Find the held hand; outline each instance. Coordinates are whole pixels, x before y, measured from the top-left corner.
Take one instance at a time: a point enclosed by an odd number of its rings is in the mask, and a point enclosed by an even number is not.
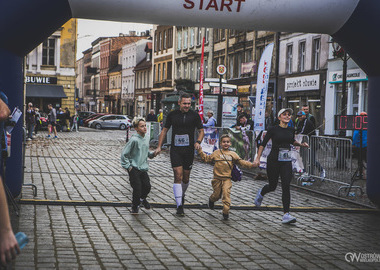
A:
[[[260,163],[260,161],[256,160],[254,160],[253,165],[255,167],[259,167]]]
[[[154,157],[156,157],[161,151],[161,147],[157,147],[155,151],[154,152]]]
[[[10,231],[0,234],[0,265],[6,266],[6,264],[10,262],[17,257],[15,256],[20,253],[20,250],[18,244],[12,231],[10,229]]]
[[[194,144],[195,149],[197,150],[201,149],[201,145],[197,142]]]
[[[305,142],[304,141],[301,145],[301,146],[309,148],[308,147],[310,146]]]

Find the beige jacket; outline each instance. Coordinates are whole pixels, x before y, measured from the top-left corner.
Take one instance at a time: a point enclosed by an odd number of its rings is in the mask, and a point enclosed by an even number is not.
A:
[[[219,179],[227,179],[231,178],[231,170],[234,164],[247,168],[253,168],[253,163],[244,160],[239,157],[238,154],[233,151],[228,150],[222,152],[220,149],[216,150],[210,155],[205,154],[202,149],[198,149],[198,153],[203,161],[208,163],[215,162],[214,168],[213,170],[214,178]]]

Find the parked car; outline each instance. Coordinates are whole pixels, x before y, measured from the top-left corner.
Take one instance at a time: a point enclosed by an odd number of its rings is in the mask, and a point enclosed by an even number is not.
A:
[[[78,112],[77,112],[79,119],[79,125],[83,126],[83,120],[89,117],[90,116],[95,114],[94,112],[88,111],[80,111]]]
[[[125,115],[106,115],[94,120],[93,120],[89,122],[89,126],[97,129],[114,128],[124,130],[128,127],[131,126],[131,119],[127,118],[129,117]]]
[[[83,120],[83,124],[86,128],[87,126],[89,127],[88,123],[92,120],[96,119],[105,115],[108,115],[104,113],[96,113],[92,115],[91,115],[85,119]]]

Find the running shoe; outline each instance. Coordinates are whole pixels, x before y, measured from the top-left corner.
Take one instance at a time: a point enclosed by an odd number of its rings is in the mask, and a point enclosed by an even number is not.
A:
[[[257,207],[260,207],[263,199],[263,195],[262,197],[261,192],[262,189],[259,189],[258,191],[255,199],[254,202]]]
[[[285,213],[282,219],[282,223],[285,224],[289,224],[294,223],[296,222],[296,218],[292,216],[288,213]]]
[[[184,216],[184,210],[183,205],[181,205],[177,207],[177,210],[176,215],[179,216]]]
[[[138,206],[136,206],[132,205],[131,213],[134,214],[138,214],[139,210]]]
[[[209,199],[208,205],[209,209],[214,210],[214,202],[213,202]]]
[[[47,138],[50,138],[52,136],[48,135]]]
[[[224,220],[228,220],[229,218],[229,214],[227,214],[223,213],[223,218]]]
[[[144,208],[148,210],[151,209],[150,203],[145,199],[140,203],[144,206]]]

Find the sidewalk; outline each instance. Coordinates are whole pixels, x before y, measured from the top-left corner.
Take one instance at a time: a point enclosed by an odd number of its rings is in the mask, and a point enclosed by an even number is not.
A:
[[[231,197],[234,208],[230,214],[230,220],[223,222],[220,210],[208,210],[205,205],[211,192],[212,165],[195,162],[191,177],[191,183],[186,195],[185,217],[176,217],[172,192],[173,175],[167,153],[150,161],[150,173],[152,189],[148,200],[156,206],[150,211],[143,209],[135,216],[130,214],[131,189],[126,174],[119,161],[121,150],[125,143],[125,132],[83,129],[78,133],[59,133],[59,139],[39,138],[28,143],[26,153],[25,183],[34,183],[38,188],[37,197],[33,198],[32,190],[28,187],[23,188],[19,219],[13,216],[12,220],[15,231],[24,231],[30,238],[30,242],[17,259],[14,269],[255,269],[375,269],[380,267],[380,262],[347,262],[344,257],[348,253],[380,253],[380,215],[370,210],[358,209],[352,204],[292,190],[292,212],[298,221],[294,226],[281,225],[281,188],[265,197],[262,209],[253,208],[253,199],[258,189],[264,185],[265,181],[254,181],[246,175],[241,182],[234,184]]]

